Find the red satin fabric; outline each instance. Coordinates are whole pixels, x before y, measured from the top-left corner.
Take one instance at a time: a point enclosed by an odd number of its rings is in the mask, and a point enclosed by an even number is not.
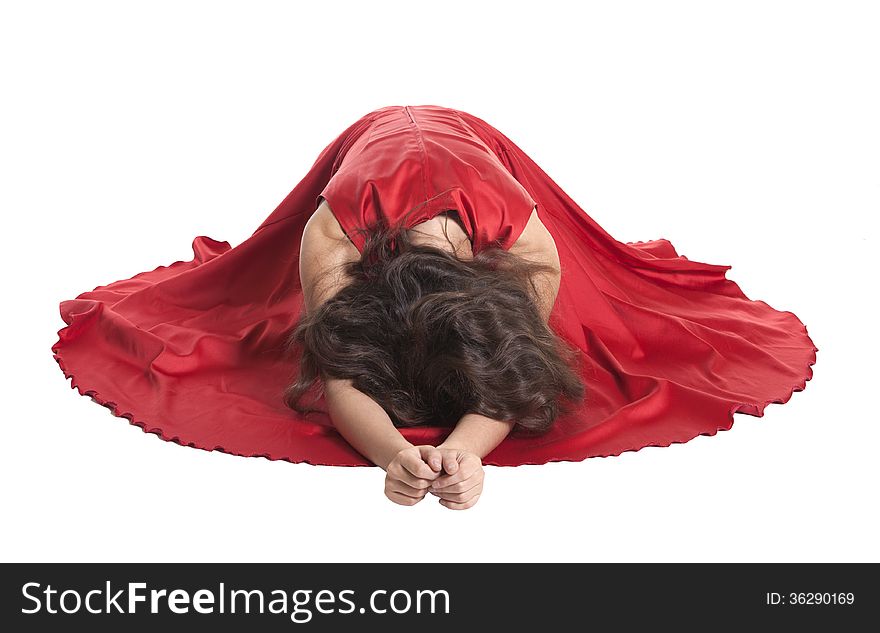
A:
[[[736,411],[760,417],[769,402],[785,403],[810,380],[818,349],[796,315],[750,299],[725,275],[730,266],[699,263],[678,255],[669,240],[623,243],[610,236],[510,139],[482,119],[456,109],[428,106],[385,106],[358,119],[325,148],[305,177],[245,242],[235,246],[200,235],[193,242],[194,257],[86,292],[59,305],[65,326],[51,351],[73,388],[159,437],[193,447],[242,455],[330,465],[365,465],[369,463],[343,440],[326,414],[312,414],[308,422],[282,404],[281,393],[294,372],[281,350],[302,306],[297,257],[304,226],[323,195],[356,247],[364,244],[353,230],[381,218],[393,222],[415,207],[407,222],[411,226],[445,209],[456,209],[478,252],[492,244],[509,249],[522,231],[534,206],[556,241],[563,270],[560,291],[549,323],[557,333],[583,352],[587,398],[578,410],[558,419],[553,429],[541,438],[508,438],[483,461],[495,465],[531,464],[613,455],[647,446],[664,446],[730,428]],[[409,441],[419,444],[441,442],[448,428],[402,429]]]
[[[370,226],[381,219],[391,224],[402,220],[410,227],[447,209],[456,209],[476,253],[492,244],[508,250],[526,226],[536,202],[505,166],[504,147],[493,134],[480,134],[480,129],[469,124],[460,112],[449,108],[407,106],[384,108],[369,115],[369,127],[357,137],[343,155],[336,171],[322,192],[340,225],[360,251],[365,240],[354,228]]]

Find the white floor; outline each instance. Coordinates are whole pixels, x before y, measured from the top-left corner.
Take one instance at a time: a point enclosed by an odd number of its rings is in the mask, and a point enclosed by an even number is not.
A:
[[[0,555],[2,561],[375,561],[879,561],[876,493],[878,480],[876,273],[880,200],[880,96],[876,75],[878,14],[870,4],[743,2],[712,10],[706,3],[542,3],[522,11],[487,3],[446,3],[425,13],[419,4],[356,3],[300,8],[301,3],[262,4],[246,13],[213,3],[150,6],[151,14],[129,15],[130,9],[110,2],[5,7],[0,32],[5,97],[0,104],[0,206],[4,215],[2,383],[4,387]],[[296,184],[326,144],[363,113],[384,105],[421,103],[454,106],[482,117],[510,136],[614,236],[626,241],[668,238],[690,259],[734,265],[728,274],[750,296],[800,316],[820,350],[813,380],[786,405],[769,405],[762,419],[739,414],[733,430],[679,445],[583,462],[488,470],[485,494],[473,510],[453,513],[430,500],[409,509],[385,500],[380,469],[316,467],[210,453],[160,441],[71,390],[49,352],[62,323],[57,304],[87,289],[186,257],[196,234],[240,244]]]

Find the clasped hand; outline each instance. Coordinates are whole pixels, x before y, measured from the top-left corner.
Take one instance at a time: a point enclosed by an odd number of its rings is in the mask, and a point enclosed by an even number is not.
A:
[[[385,495],[394,503],[410,506],[419,502],[429,493],[439,497],[439,503],[448,509],[463,510],[472,507],[480,497],[483,487],[484,473],[481,458],[476,454],[457,449],[421,445],[408,447],[400,451],[386,468]]]

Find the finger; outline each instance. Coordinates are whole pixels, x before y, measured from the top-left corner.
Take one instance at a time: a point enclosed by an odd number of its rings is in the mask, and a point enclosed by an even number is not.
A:
[[[424,479],[432,480],[436,478],[438,473],[432,470],[419,455],[409,453],[401,457],[400,464],[410,473],[416,477]]]
[[[436,490],[440,490],[468,479],[473,476],[477,472],[483,472],[479,469],[465,466],[461,466],[458,471],[450,475],[443,475],[437,478],[432,484],[432,488]]]
[[[399,481],[415,489],[424,489],[429,488],[435,474],[430,479],[420,478],[415,476],[401,466],[394,468],[389,468],[387,475],[387,479]]]
[[[386,482],[386,491],[391,491],[415,498],[423,498],[428,491],[428,487],[417,488],[409,485],[401,481],[392,479],[388,479]]]
[[[460,503],[467,501],[476,495],[481,494],[482,490],[482,486],[481,483],[477,483],[467,490],[460,492],[450,493],[452,492],[435,492],[435,494],[442,499],[449,501]]]
[[[420,446],[419,449],[421,457],[429,466],[434,472],[439,473],[443,468],[443,455],[440,450],[432,446]]]
[[[481,492],[482,484],[482,480],[476,480],[473,478],[470,479],[445,489],[437,490],[432,490],[431,492],[444,499],[455,501],[463,501],[468,499],[475,494]]]
[[[469,508],[473,506],[478,500],[480,497],[480,493],[465,502],[459,503],[442,499],[439,502],[440,504],[449,509],[456,510],[464,510]]]
[[[472,476],[468,478],[441,488],[432,488],[430,489],[436,492],[447,493],[458,493],[466,491],[470,489],[475,485],[482,484],[484,479],[482,471],[478,471]]]
[[[386,491],[386,497],[396,504],[407,506],[411,506],[417,503],[423,499],[410,497],[393,491]]]
[[[445,473],[450,474],[456,473],[460,468],[457,451],[444,451],[442,455],[442,467]]]

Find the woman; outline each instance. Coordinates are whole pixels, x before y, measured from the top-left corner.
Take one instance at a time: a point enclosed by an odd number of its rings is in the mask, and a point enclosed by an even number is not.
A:
[[[507,251],[495,249],[473,255],[473,245],[455,211],[443,211],[408,228],[393,230],[374,229],[362,255],[348,238],[324,199],[303,230],[299,273],[304,295],[304,313],[290,343],[304,348],[301,379],[287,390],[288,403],[303,415],[313,410],[300,401],[320,374],[327,406],[337,430],[362,454],[386,470],[385,494],[396,503],[412,506],[432,491],[448,509],[466,509],[475,504],[482,491],[482,461],[516,426],[528,431],[545,432],[559,414],[559,398],[581,398],[584,390],[578,374],[566,364],[565,346],[547,325],[559,286],[561,271],[555,242],[534,209],[523,231]],[[456,427],[438,447],[412,445],[394,427],[433,423]]]
[[[200,235],[193,242],[194,257],[103,286],[61,303],[62,327],[52,353],[74,388],[149,432],[184,445],[240,455],[328,465],[379,465],[387,470],[385,494],[397,503],[413,504],[432,491],[448,509],[470,508],[482,494],[482,464],[516,465],[614,455],[648,446],[664,446],[730,428],[736,411],[762,417],[766,404],[785,402],[811,378],[817,349],[797,315],[748,298],[725,274],[730,266],[696,262],[678,254],[667,239],[625,244],[611,237],[508,137],[482,119],[461,110],[425,105],[380,107],[355,121],[323,150],[307,174],[246,241],[236,247]]]

